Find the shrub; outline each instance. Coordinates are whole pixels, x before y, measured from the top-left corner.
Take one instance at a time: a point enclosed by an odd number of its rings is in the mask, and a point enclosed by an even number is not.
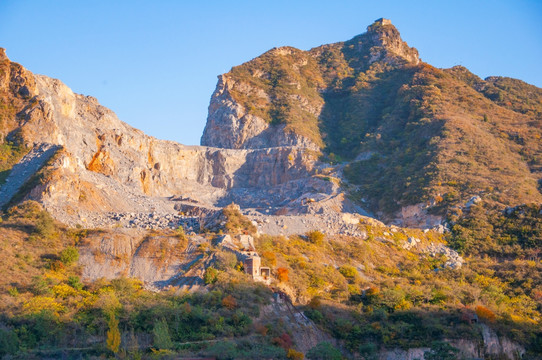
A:
[[[330,343],[328,342],[321,342],[307,352],[307,358],[313,360],[341,360],[342,358],[341,352]]]
[[[60,257],[61,262],[66,265],[68,266],[75,262],[77,262],[79,258],[79,254],[78,249],[72,246],[69,246],[61,252]]]
[[[293,341],[288,333],[284,332],[283,334],[278,337],[273,338],[272,342],[276,345],[281,347],[286,350],[290,349],[293,345]]]
[[[19,292],[17,288],[12,286],[8,288],[8,293],[13,297],[17,297],[19,294]]]
[[[325,236],[322,232],[316,230],[306,233],[306,235],[307,239],[312,243],[318,245],[322,245],[322,244],[324,240]]]
[[[204,277],[203,279],[206,285],[212,284],[216,282],[217,280],[218,274],[218,270],[212,267],[208,267],[205,272]]]
[[[356,277],[357,273],[357,269],[352,266],[348,265],[344,265],[339,268],[339,272],[346,278],[348,279],[352,279]]]
[[[162,318],[161,320],[155,321],[154,326],[153,332],[154,338],[154,345],[156,348],[161,350],[170,349],[174,346],[169,333],[169,328],[167,322]]]
[[[277,262],[275,253],[274,253],[270,251],[263,251],[261,255],[262,259],[264,264],[272,267],[276,266],[276,262]]]
[[[304,359],[304,355],[303,353],[292,348],[291,347],[288,351],[287,356],[288,359],[295,360],[302,360]]]
[[[489,322],[493,322],[497,319],[495,313],[486,307],[481,305],[477,305],[479,306],[476,306],[475,311],[477,315],[480,319],[485,320]]]
[[[77,276],[70,276],[68,279],[68,284],[75,289],[80,290],[83,288],[83,284],[81,282],[79,277]]]
[[[235,267],[237,263],[237,259],[236,255],[230,252],[224,251],[218,251],[220,252],[216,252],[215,257],[216,255],[216,260],[215,265],[217,269],[222,271],[226,271]]]
[[[281,268],[277,268],[277,277],[280,283],[281,282],[287,282],[288,280],[288,269],[283,267],[279,267]]]
[[[231,310],[235,309],[237,306],[237,302],[235,298],[233,296],[229,295],[222,299],[222,306],[227,308]]]

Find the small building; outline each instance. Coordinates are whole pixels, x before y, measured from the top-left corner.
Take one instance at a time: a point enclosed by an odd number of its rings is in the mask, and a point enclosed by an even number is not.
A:
[[[375,24],[378,24],[383,26],[386,25],[391,25],[391,20],[383,18],[378,18],[380,19],[375,20]]]
[[[255,278],[260,276],[261,258],[257,255],[255,254],[248,257],[244,260],[244,272],[248,274]]]
[[[260,281],[269,284],[271,280],[271,269],[268,267],[261,267],[261,258],[255,253],[253,253],[246,258],[245,258],[243,262],[244,266],[244,271],[252,277],[254,281]]]

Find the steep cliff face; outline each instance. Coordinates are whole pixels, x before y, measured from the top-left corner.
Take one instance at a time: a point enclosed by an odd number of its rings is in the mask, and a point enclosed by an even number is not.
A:
[[[255,148],[285,146],[296,146],[314,149],[323,148],[326,144],[322,141],[325,136],[319,128],[319,122],[325,102],[324,94],[334,90],[342,79],[354,72],[365,71],[372,63],[379,62],[394,67],[402,66],[408,64],[417,65],[419,61],[417,50],[409,47],[400,37],[399,33],[389,20],[381,19],[368,27],[367,32],[344,43],[325,45],[308,51],[304,51],[289,47],[275,48],[219,77],[219,81],[210,103],[208,121],[201,140],[201,145],[229,148]]]
[[[170,198],[187,199],[202,206],[221,205],[232,201],[242,203],[247,207],[258,207],[264,204],[273,207],[295,200],[304,194],[316,191],[333,191],[323,179],[313,178],[317,161],[317,152],[308,152],[303,146],[285,146],[269,147],[266,140],[262,140],[260,146],[244,149],[230,149],[183,145],[150,137],[119,120],[112,111],[100,105],[95,98],[73,93],[63,82],[40,75],[35,75],[4,58],[6,68],[15,70],[2,81],[4,90],[17,94],[9,97],[18,101],[18,106],[2,129],[7,139],[19,133],[27,149],[47,143],[63,148],[47,167],[46,175],[25,196],[41,201],[58,219],[72,225],[80,223],[90,226],[96,226],[94,214],[108,212],[173,212],[176,202],[169,201]],[[226,139],[233,138],[225,133],[236,129],[218,127],[212,135]],[[271,139],[281,139],[268,132],[264,135]]]

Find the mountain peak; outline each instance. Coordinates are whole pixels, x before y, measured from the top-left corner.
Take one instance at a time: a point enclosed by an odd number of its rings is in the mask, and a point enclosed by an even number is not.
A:
[[[380,18],[376,20],[375,21],[372,25],[371,25],[368,27],[375,25],[379,26],[392,25],[392,24],[390,19]]]
[[[357,36],[347,42],[346,44],[356,49],[368,57],[369,64],[378,61],[382,61],[393,64],[409,63],[416,64],[420,62],[418,51],[414,47],[409,47],[407,43],[403,41],[399,32],[389,19],[379,18],[372,24],[367,27],[367,32]]]

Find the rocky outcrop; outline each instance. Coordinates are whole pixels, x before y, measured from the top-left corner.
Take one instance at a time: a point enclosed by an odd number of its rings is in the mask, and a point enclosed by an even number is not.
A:
[[[286,129],[286,125],[273,125],[248,110],[239,102],[234,99],[231,92],[234,88],[245,96],[256,96],[268,101],[271,97],[263,89],[252,86],[242,81],[237,81],[226,74],[220,76],[217,86],[211,98],[208,113],[208,119],[201,140],[201,145],[206,146],[231,149],[254,149],[290,146],[311,149],[316,151],[320,148],[312,141],[306,137]],[[319,113],[321,107],[316,111]]]
[[[340,189],[324,179],[314,176],[318,165],[317,154],[292,140],[293,146],[270,146],[266,139],[257,146],[247,146],[243,149],[233,149],[183,145],[153,138],[119,120],[112,111],[100,105],[95,98],[73,93],[63,82],[40,75],[33,75],[21,67],[18,71],[32,77],[32,90],[26,106],[17,116],[20,121],[19,129],[28,145],[50,144],[54,147],[62,147],[63,151],[52,164],[52,171],[46,182],[33,189],[27,197],[40,201],[56,218],[67,224],[91,227],[114,224],[115,217],[106,214],[128,214],[176,213],[175,206],[184,202],[172,200],[186,198],[191,206],[213,207],[235,202],[246,208],[270,207],[278,209],[304,196],[314,197],[319,193],[324,197],[339,193]],[[224,139],[235,138],[223,132],[236,131],[221,124],[214,134]],[[244,136],[256,144],[255,131],[249,130]],[[281,137],[267,133],[268,138],[282,142]],[[15,169],[23,167],[27,161],[23,159]]]

